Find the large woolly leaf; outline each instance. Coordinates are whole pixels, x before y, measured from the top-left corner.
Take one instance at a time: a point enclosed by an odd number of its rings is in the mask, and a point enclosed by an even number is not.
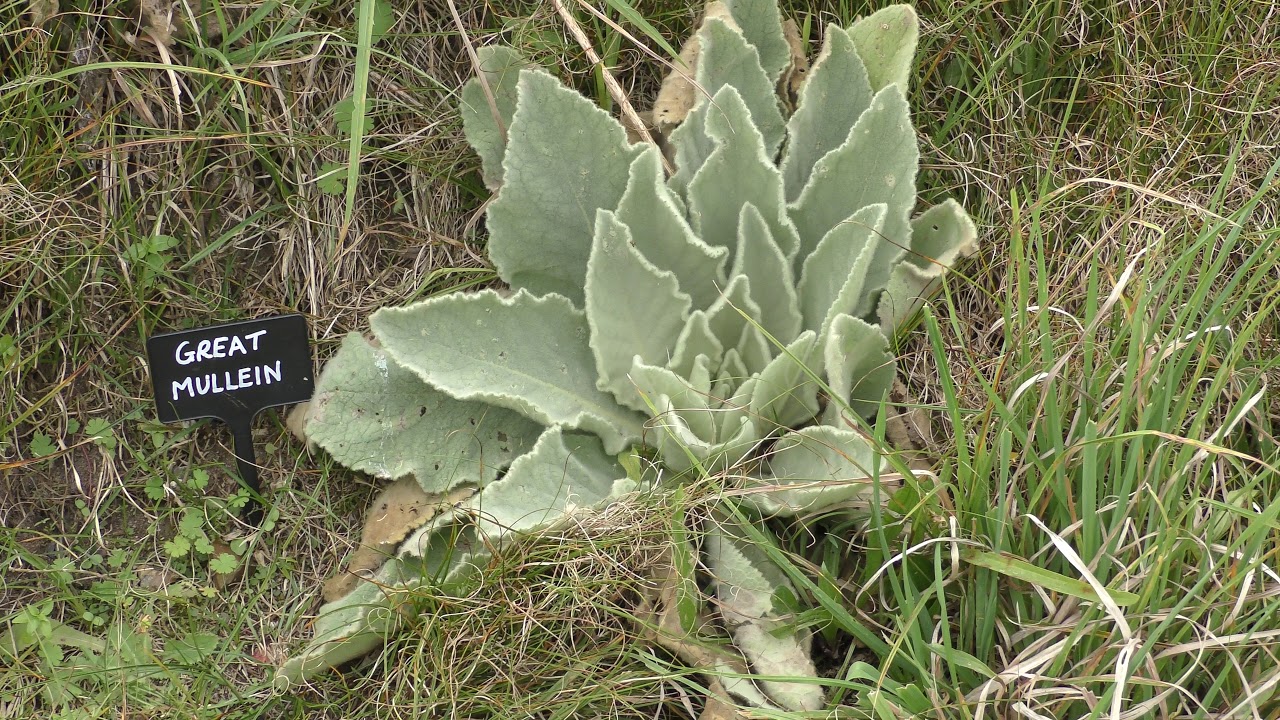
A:
[[[909,243],[908,217],[915,201],[914,185],[918,161],[918,149],[905,97],[895,84],[876,94],[869,109],[858,120],[845,143],[819,160],[809,181],[794,204],[791,217],[801,236],[800,258],[806,258],[828,231],[867,205],[884,202],[889,208],[883,230],[876,244],[877,257],[872,261],[874,267],[885,265],[902,254]]]
[[[738,388],[739,394],[726,403],[716,394],[731,389],[723,383],[707,392],[706,387],[705,364],[700,362],[694,365],[698,370],[692,383],[664,369],[637,363],[632,372],[633,379],[653,404],[655,412],[645,440],[657,448],[666,468],[677,475],[699,467],[708,472],[718,472],[736,464],[755,447],[761,438],[755,423],[746,408],[755,380],[750,378]],[[726,357],[737,357],[732,349]],[[736,379],[729,386],[739,385]]]
[[[592,102],[542,71],[524,70],[519,73],[517,108],[508,131],[508,144],[503,162],[503,186],[488,210],[489,254],[501,278],[514,288],[525,288],[535,294],[558,293],[582,307],[583,285],[598,208],[615,209],[626,188],[629,164],[642,149],[629,147],[623,126]]]
[[[962,207],[953,200],[948,200],[924,212],[912,221],[912,249],[904,261],[896,266],[881,298],[879,306],[879,319],[884,333],[891,334],[897,326],[913,315],[923,301],[936,287],[946,269],[951,267],[962,257],[968,256],[977,250],[977,229]]]
[[[838,314],[848,314],[860,317],[870,313],[874,296],[870,288],[884,287],[888,279],[889,267],[872,268],[871,263],[876,257],[875,244],[883,228],[887,207],[882,202],[864,207],[847,220],[831,229],[803,264],[798,287],[805,328],[817,330],[825,339],[831,320]],[[880,277],[868,277],[877,273]]]
[[[811,419],[818,413],[817,386],[810,376],[819,374],[821,368],[816,361],[818,357],[817,334],[812,331],[805,331],[774,358],[761,372],[750,402],[750,411],[767,430],[790,427]]]
[[[470,79],[462,88],[460,110],[465,136],[480,157],[483,177],[486,186],[495,191],[501,185],[503,173],[502,164],[506,146],[506,139],[516,107],[517,94],[516,89],[520,69],[529,66],[526,60],[516,51],[503,45],[478,48],[479,70],[484,81],[479,78]],[[485,92],[485,83],[494,103]]]
[[[308,647],[300,654],[290,659],[276,671],[276,684],[282,688],[299,683],[319,673],[369,653],[384,643],[386,637],[399,625],[399,614],[393,607],[392,593],[380,584],[363,581],[350,593],[336,602],[320,606],[314,625],[314,636]],[[398,575],[398,562],[390,559],[378,575],[382,576]]]
[[[877,91],[890,84],[898,84],[904,95],[909,92],[909,79],[913,66],[913,59],[918,40],[919,20],[911,5],[902,4],[886,7],[858,21],[848,30],[866,67],[873,91]]]
[[[738,342],[735,347],[748,375],[754,375],[762,371],[774,357],[775,347],[760,327],[750,324],[744,326]]]
[[[575,433],[565,433],[558,427],[552,427],[545,432],[532,451],[516,460],[503,478],[492,483],[463,507],[477,513],[477,527],[490,541],[498,544],[512,533],[525,533],[548,527],[571,517],[580,510],[595,508],[614,497],[615,482],[625,477],[625,472],[593,436]]]
[[[718,425],[718,436],[726,452],[728,462],[725,467],[736,464],[752,450],[773,428],[762,428],[757,417],[750,411],[750,403],[755,394],[755,389],[759,381],[757,377],[749,377],[745,381],[737,380],[731,392],[713,391],[713,396],[721,400],[720,410],[717,417]],[[732,384],[720,383],[721,389]],[[726,362],[725,366],[732,366],[731,362]],[[727,352],[726,359],[731,357]]]
[[[916,217],[912,222],[912,237],[911,252],[905,257],[905,261],[921,269],[949,267],[961,258],[966,257],[977,251],[977,230],[971,218],[959,203],[953,199],[947,199]]]
[[[799,242],[794,227],[787,217],[781,175],[767,153],[760,134],[752,122],[746,104],[736,88],[726,86],[714,95],[714,107],[706,116],[706,132],[715,142],[717,147],[695,176],[688,189],[689,213],[693,226],[708,244],[714,246],[733,247],[737,245],[738,220],[744,204],[752,204],[757,208],[771,231],[773,239],[787,258],[793,257]]]
[[[827,26],[825,44],[798,96],[796,110],[788,122],[788,141],[782,164],[782,172],[788,200],[795,201],[808,180],[816,162],[846,141],[853,126],[872,101],[873,93],[863,64],[849,35],[836,24]]]
[[[721,615],[730,627],[777,617],[774,607],[774,598],[780,590],[793,590],[790,582],[782,571],[755,549],[731,519],[719,517],[704,539],[708,570],[712,573],[717,599],[721,604]],[[758,562],[753,562],[747,555],[749,551]]]
[[[717,441],[716,417],[709,408],[710,392],[710,380],[706,366],[706,356],[700,356],[701,361],[694,364],[693,378],[687,380],[664,368],[646,364],[637,359],[630,372],[630,376],[637,389],[653,407],[652,413],[658,422],[650,422],[651,427],[662,427],[664,422],[671,419],[670,414],[678,415],[681,421],[677,428],[687,428],[692,435],[708,447]],[[690,439],[677,432],[684,441]]]
[[[731,274],[747,276],[750,280],[752,297],[761,307],[761,324],[764,330],[780,342],[785,342],[799,334],[803,322],[789,260],[779,248],[768,225],[755,205],[749,203],[742,206],[738,224],[738,241]]]
[[[740,427],[740,433],[725,443],[712,443],[698,436],[686,423],[686,418],[676,413],[665,413],[654,418],[652,430],[648,438],[657,449],[665,469],[676,477],[700,470],[709,474],[720,472],[737,463],[749,450],[756,439],[750,437],[751,429]]]
[[[469,564],[464,549],[473,546],[474,537],[456,537],[451,533],[436,532],[414,557],[390,557],[370,580],[361,582],[349,593],[337,601],[322,605],[317,612],[313,638],[306,648],[279,668],[276,675],[276,684],[283,688],[299,683],[321,672],[367,654],[381,645],[399,626],[401,619],[400,607],[413,589],[428,584],[456,593],[468,582]]]
[[[773,599],[781,591],[795,592],[784,573],[772,563],[764,552],[745,539],[745,534],[728,519],[722,519],[706,537],[705,548],[708,567],[713,577],[721,614],[730,630],[735,643],[747,658],[758,675],[816,678],[816,669],[809,657],[807,637],[794,629],[788,630],[774,608]],[[796,711],[820,709],[824,703],[822,691],[817,684],[770,680],[759,683],[770,698],[786,709]]]
[[[725,282],[724,270],[729,248],[712,248],[696,236],[686,221],[678,198],[666,186],[657,148],[649,148],[633,161],[630,168],[628,184],[616,211],[617,219],[629,227],[635,248],[654,266],[674,274],[679,280],[680,290],[691,297],[695,308],[706,308],[718,295]]]
[[[383,487],[373,500],[367,513],[359,544],[347,557],[344,568],[325,582],[323,596],[327,602],[337,601],[348,593],[370,573],[379,569],[404,542],[407,537],[425,525],[432,524],[453,511],[454,506],[478,492],[475,486],[460,487],[448,493],[434,494],[423,492],[413,477],[405,477]]]
[[[704,462],[703,466],[709,473],[718,473],[737,466],[758,447],[764,436],[755,420],[749,416],[746,408],[747,400],[751,395],[756,381],[752,379],[742,385],[742,393],[733,399],[732,409],[721,414],[721,442],[712,448],[709,454],[712,462]]]
[[[738,386],[746,382],[750,374],[736,347],[726,351],[720,367],[713,380],[712,392],[714,397],[724,405],[740,391]]]
[[[784,35],[781,15],[776,0],[726,0],[725,3],[733,19],[746,39],[757,51],[761,64],[771,81],[776,84],[790,60],[790,50]]]
[[[777,102],[774,85],[761,65],[756,50],[737,29],[718,18],[708,17],[701,31],[702,52],[698,64],[696,76],[702,93],[694,109],[685,120],[672,134],[670,140],[675,152],[677,171],[671,180],[672,187],[683,192],[698,172],[714,147],[706,130],[706,123],[717,111],[719,104],[714,98],[723,87],[733,87],[745,104],[757,133],[761,136],[767,157],[773,158],[785,134],[785,124]]]
[[[775,711],[779,709],[756,685],[750,678],[746,676],[745,667],[739,667],[737,662],[733,666],[722,661],[715,666],[716,671],[726,692],[738,702],[749,707],[762,708]],[[705,720],[705,713],[699,719]]]
[[[781,634],[756,623],[747,623],[732,630],[733,641],[749,660],[755,675],[765,676],[809,678],[812,682],[788,682],[776,680],[760,680],[759,684],[769,698],[784,708],[795,711],[817,711],[823,708],[825,701],[821,687],[816,681],[817,673],[810,655],[811,637],[806,630],[795,630]]]
[[[627,376],[635,357],[649,364],[664,365],[685,324],[691,305],[689,296],[681,292],[676,275],[656,268],[634,247],[629,229],[610,211],[599,210],[594,243],[587,270],[585,293],[586,314],[591,333],[590,345],[599,375],[596,385],[600,390],[611,392],[618,402],[633,409],[643,411],[647,409]]]
[[[341,349],[326,363],[310,405],[307,435],[345,466],[391,480],[412,474],[425,491],[440,494],[462,483],[485,485],[517,457],[530,450],[543,427],[517,412],[479,402],[459,400],[427,384],[389,358],[386,352],[374,347],[356,332],[345,337]]]
[[[491,559],[494,546],[479,535],[474,524],[468,522],[469,515],[461,503],[449,512],[442,513],[410,534],[397,550],[397,557],[407,575],[433,577],[441,589],[454,590],[465,587]],[[431,569],[441,566],[447,569],[444,573]],[[474,503],[478,497],[472,495],[467,502]]]
[[[838,418],[846,403],[854,413],[864,417],[873,415],[892,385],[895,374],[895,361],[889,350],[888,340],[878,327],[855,317],[840,315],[833,320],[824,350],[827,379],[833,398],[827,405],[826,424],[844,426]]]
[[[760,491],[746,495],[744,499],[766,515],[791,516],[802,513],[819,511],[837,504],[863,499],[871,494],[873,478],[882,462],[875,448],[858,432],[826,425],[815,425],[782,435],[769,455],[767,476],[759,485]]]
[[[505,299],[492,290],[469,294],[456,294],[430,299],[405,308],[382,309],[372,316],[370,325],[394,361],[455,398],[479,401],[514,410],[543,424],[585,429],[600,436],[609,452],[617,453],[639,438],[643,417],[618,405],[612,396],[596,388],[596,363],[588,344],[589,329],[585,314],[560,295],[536,297],[523,290]]]
[[[711,455],[713,443],[699,436],[694,430],[688,426],[684,418],[677,413],[659,412],[651,422],[645,440],[647,444],[657,449],[664,468],[675,476],[683,475],[698,466],[705,467]],[[716,468],[706,468],[708,472],[714,472]],[[662,398],[658,398],[655,402],[662,402]]]
[[[668,186],[682,197],[687,191],[690,183],[710,155],[715,150],[716,144],[705,132],[705,120],[710,104],[703,102],[695,107],[688,115],[684,121],[671,132],[668,143],[674,156],[676,171],[668,180]]]
[[[696,359],[700,356],[705,356],[710,367],[719,367],[725,349],[723,343],[713,334],[707,314],[702,310],[696,310],[691,313],[689,318],[677,339],[672,355],[667,367],[681,377],[688,377],[693,370]]]
[[[759,323],[762,313],[760,306],[753,300],[750,280],[744,275],[733,276],[724,292],[706,312],[711,333],[726,349],[735,347],[742,336],[745,328]]]
[[[754,125],[763,139],[766,154],[771,157],[775,156],[785,134],[785,123],[778,105],[774,81],[763,68],[757,50],[749,43],[740,30],[720,20],[709,18],[703,29],[703,53],[698,65],[698,78],[705,92],[702,102],[706,102],[706,97],[714,98],[722,87],[731,86],[737,90],[749,111]],[[715,113],[708,114],[708,123]]]

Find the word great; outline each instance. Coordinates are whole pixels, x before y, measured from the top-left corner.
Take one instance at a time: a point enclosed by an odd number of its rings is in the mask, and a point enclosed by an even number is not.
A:
[[[261,330],[245,335],[243,342],[238,334],[230,337],[221,336],[211,339],[204,339],[197,342],[194,350],[190,349],[191,341],[183,341],[179,343],[175,351],[175,360],[182,365],[187,365],[199,360],[220,358],[232,356],[238,354],[247,355],[249,351],[246,346],[245,341],[251,342],[253,351],[259,350],[259,341],[268,331]]]

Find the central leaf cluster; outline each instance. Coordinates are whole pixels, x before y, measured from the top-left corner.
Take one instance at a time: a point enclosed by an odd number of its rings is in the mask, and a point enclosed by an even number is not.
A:
[[[975,248],[976,230],[958,203],[944,202],[914,217],[918,150],[905,95],[918,29],[910,7],[890,7],[847,28],[828,26],[825,46],[792,99],[788,79],[804,76],[773,0],[712,3],[687,58],[697,93],[661,146],[631,142],[622,124],[592,102],[504,47],[480,49],[480,72],[462,91],[464,127],[495,197],[487,210],[488,252],[508,290],[452,294],[374,313],[369,324],[376,342],[351,334],[320,377],[306,427],[308,436],[346,466],[388,478],[414,477],[430,504],[462,488],[470,493],[412,531],[370,581],[322,607],[314,645],[280,672],[291,682],[368,650],[396,620],[389,593],[426,583],[459,584],[511,535],[554,525],[586,507],[599,507],[640,486],[617,457],[642,445],[652,449],[665,478],[683,479],[736,467],[751,489],[742,502],[762,515],[786,515],[828,507],[867,493],[882,459],[855,427],[855,416],[873,416],[895,378],[889,339],[951,264]],[[752,666],[764,675],[815,675],[803,631],[783,628],[771,608],[773,594],[789,587],[785,577],[726,521],[722,535],[704,548],[727,626]],[[811,711],[823,703],[816,685],[766,681],[764,702]]]

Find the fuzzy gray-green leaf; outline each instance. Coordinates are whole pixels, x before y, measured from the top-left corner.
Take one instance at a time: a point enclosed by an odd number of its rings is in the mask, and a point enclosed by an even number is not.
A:
[[[919,20],[911,5],[901,4],[886,7],[858,21],[848,30],[866,67],[873,91],[877,91],[890,84],[897,84],[904,94],[909,93],[909,83],[919,32]]]
[[[460,506],[456,511],[438,515],[425,525],[412,533],[401,545],[396,555],[407,576],[425,578],[440,589],[456,593],[465,589],[479,571],[492,557],[493,545],[479,535],[475,526],[466,521],[466,514]]]
[[[665,469],[676,475],[681,475],[704,463],[710,454],[712,443],[698,435],[679,415],[660,412],[651,422],[645,437],[646,444],[657,449]]]
[[[680,290],[691,297],[695,308],[705,308],[716,298],[725,282],[724,269],[729,252],[728,248],[712,248],[696,235],[686,221],[678,198],[666,186],[658,150],[649,148],[633,161],[630,168],[628,184],[617,209],[617,218],[629,228],[636,249],[656,267],[675,274],[679,281]]]
[[[596,385],[600,390],[611,392],[618,402],[635,410],[644,411],[645,407],[627,376],[636,357],[651,365],[665,365],[689,314],[691,304],[689,296],[681,292],[676,275],[656,268],[634,247],[629,229],[611,211],[599,210],[594,243],[587,270],[585,293],[586,315],[591,331],[590,345],[599,375]]]
[[[725,349],[723,344],[713,333],[710,326],[708,316],[704,310],[694,310],[685,325],[677,339],[672,355],[667,367],[681,377],[688,377],[692,371],[697,357],[706,356],[710,366],[718,367]]]
[[[715,150],[716,144],[705,132],[705,120],[709,105],[702,103],[694,107],[683,122],[672,131],[668,142],[674,157],[676,171],[668,180],[668,186],[681,197],[686,194],[690,183],[710,155]]]
[[[378,584],[363,582],[341,600],[321,606],[314,624],[314,636],[308,647],[282,665],[276,672],[276,684],[282,689],[302,683],[306,679],[326,670],[367,654],[382,645],[399,620],[385,591]]]
[[[737,90],[749,111],[754,125],[763,139],[766,155],[774,158],[785,134],[785,123],[778,105],[775,85],[762,66],[757,50],[746,40],[741,31],[718,19],[708,19],[703,29],[703,50],[698,67],[698,78],[707,95],[702,96],[702,102],[706,102],[708,96],[714,98],[722,87],[731,86]],[[714,115],[714,101],[707,121]]]
[[[821,368],[816,361],[819,356],[816,333],[810,330],[803,333],[779,353],[760,373],[750,405],[751,411],[768,430],[792,427],[815,417],[818,413],[817,386],[810,376],[820,374]]]
[[[750,403],[755,394],[755,388],[759,381],[757,377],[749,377],[745,380],[737,380],[731,393],[720,393],[713,391],[713,396],[720,400],[720,411],[717,417],[718,429],[718,437],[721,443],[739,453],[732,459],[735,464],[760,440],[774,428],[762,428],[758,420],[750,411]],[[727,360],[733,356],[728,352],[725,356]],[[733,365],[729,361],[726,366]]]
[[[326,364],[311,402],[306,435],[347,467],[391,480],[412,474],[427,493],[443,493],[462,483],[485,485],[517,457],[528,451],[541,433],[542,426],[516,412],[478,402],[457,399],[429,385],[412,372],[401,367],[356,332],[345,337],[341,349]]]
[[[717,598],[722,605],[721,614],[728,625],[733,626],[775,617],[773,599],[780,588],[793,589],[785,574],[754,547],[734,521],[728,518],[718,518],[707,534],[704,542],[708,568],[713,577]]]
[[[943,273],[961,258],[977,251],[977,230],[971,219],[961,206],[953,200],[948,200],[924,212],[912,221],[912,247],[904,262],[896,266],[880,300],[879,317],[882,330],[889,335],[904,321],[911,317],[940,281]]]
[[[752,379],[743,384],[742,403],[733,407],[742,409],[737,412],[725,412],[721,418],[721,442],[712,448],[710,456],[714,462],[704,465],[709,472],[716,473],[738,466],[746,457],[758,447],[763,438],[757,422],[748,416],[746,409],[746,398],[751,395],[756,380]]]
[[[790,629],[786,631],[769,629],[759,624],[752,623],[740,626],[732,631],[734,642],[750,661],[752,669],[756,675],[804,678],[810,682],[790,682],[775,680],[759,680],[759,684],[769,698],[783,708],[797,712],[821,710],[825,704],[823,692],[817,680],[817,671],[810,656],[811,641],[807,630]]]
[[[753,299],[749,280],[745,275],[733,276],[724,292],[707,311],[708,321],[713,336],[727,349],[735,347],[742,336],[745,327],[759,323],[762,312],[760,307]]]
[[[506,146],[506,132],[510,128],[516,105],[516,88],[520,69],[530,65],[516,50],[503,46],[486,46],[478,49],[479,69],[492,95],[494,103],[491,107],[480,78],[470,79],[462,88],[460,110],[465,136],[480,157],[484,183],[492,191],[496,191],[502,182],[503,171],[502,164]]]
[[[877,93],[871,105],[854,126],[847,141],[818,162],[808,183],[792,207],[791,217],[800,233],[801,243],[799,258],[803,261],[828,231],[868,204],[886,203],[888,210],[882,233],[877,242],[872,267],[886,266],[904,252],[910,241],[908,218],[915,201],[915,180],[918,162],[918,149],[905,98],[895,84]]]
[[[826,423],[840,427],[845,424],[838,419],[846,403],[853,412],[863,417],[868,417],[874,414],[892,385],[895,374],[895,361],[889,350],[888,340],[879,327],[847,315],[839,315],[832,322],[824,349],[827,381],[834,398],[827,404]]]
[[[596,388],[596,363],[588,344],[589,329],[585,314],[560,295],[536,297],[522,290],[506,300],[490,289],[476,293],[441,296],[408,307],[383,309],[372,315],[371,326],[392,359],[427,382],[460,399],[480,401],[516,411],[542,424],[584,429],[599,434],[609,452],[618,453],[639,438],[643,417],[618,405],[614,397]]]
[[[667,469],[676,474],[687,472],[698,466],[710,474],[737,465],[761,440],[754,417],[747,411],[747,404],[756,382],[755,378],[727,383],[736,387],[738,395],[726,404],[711,385],[705,355],[698,357],[692,377],[686,380],[665,369],[637,363],[632,370],[632,378],[651,400],[655,411],[646,440],[657,447]],[[724,392],[726,383],[720,382],[719,390]],[[732,358],[736,354],[731,350],[725,357]]]
[[[872,479],[882,461],[875,448],[858,432],[828,425],[816,425],[786,434],[779,438],[768,458],[768,474],[760,486],[769,490],[746,495],[745,499],[765,515],[792,516],[802,513],[820,511],[836,504],[862,499],[872,492]]]
[[[738,222],[738,242],[731,275],[744,275],[751,279],[751,295],[761,308],[761,325],[765,331],[781,342],[786,342],[800,332],[803,321],[789,260],[779,248],[767,223],[755,205],[748,203],[742,206]]]
[[[398,606],[403,600],[403,588],[422,584],[425,578],[405,578],[400,560],[391,557],[376,574],[372,582],[361,582],[348,594],[339,600],[320,606],[313,626],[314,635],[307,647],[280,667],[276,674],[275,683],[282,689],[298,684],[317,674],[367,654],[383,644],[387,636],[399,626],[401,618]]]
[[[746,39],[757,51],[761,64],[771,81],[776,84],[790,60],[790,51],[783,31],[781,15],[776,0],[724,0],[732,17]]]
[[[632,371],[638,386],[644,386],[653,398],[656,413],[650,422],[646,441],[657,448],[667,470],[677,475],[692,471],[696,466],[709,473],[722,471],[739,463],[761,440],[757,425],[748,410],[749,399],[756,382],[754,377],[740,384],[734,381],[738,394],[726,402],[720,399],[715,388],[707,394],[663,368],[638,365]],[[723,383],[718,383],[720,392],[726,389]],[[732,349],[725,357],[734,356]]]
[[[713,381],[713,395],[724,403],[729,398],[733,397],[739,385],[745,382],[750,374],[747,369],[737,348],[731,348],[725,352],[723,360]],[[731,386],[727,391],[721,390],[726,383]]]
[[[716,418],[708,406],[710,387],[709,377],[703,376],[706,372],[706,356],[699,356],[704,359],[695,365],[695,374],[705,377],[705,384],[685,379],[666,369],[637,361],[630,370],[630,377],[639,392],[643,394],[654,407],[653,415],[658,421],[649,425],[659,427],[674,414],[679,416],[683,426],[708,445],[716,443]]]
[[[800,630],[786,629],[774,607],[773,598],[781,590],[795,592],[786,576],[763,551],[746,540],[744,532],[730,519],[722,518],[707,536],[705,546],[708,567],[712,574],[722,616],[729,628],[736,644],[748,659],[756,674],[816,679],[816,670],[808,653],[808,643]],[[770,698],[786,709],[795,711],[818,710],[824,703],[822,691],[817,684],[770,680],[759,683]]]
[[[785,134],[785,122],[779,109],[774,85],[761,65],[756,49],[748,43],[740,31],[718,18],[708,18],[701,32],[702,50],[695,77],[701,90],[695,109],[672,134],[670,140],[675,151],[677,172],[670,180],[674,189],[683,192],[698,172],[713,148],[705,127],[711,115],[717,112],[718,103],[713,99],[723,87],[734,87],[748,109],[757,133],[761,135],[767,157],[774,158]]]
[[[794,201],[810,178],[811,171],[818,160],[845,142],[854,124],[871,103],[873,94],[864,66],[849,35],[839,26],[832,24],[827,27],[825,44],[798,96],[796,110],[788,122],[788,141],[782,164],[782,170],[788,201]]]
[[[735,347],[746,369],[748,375],[753,375],[762,371],[774,357],[775,347],[760,327],[748,323],[743,329],[738,342]]]
[[[871,264],[876,255],[874,246],[883,228],[887,206],[878,203],[861,209],[851,217],[830,230],[803,264],[798,289],[805,328],[817,330],[825,339],[831,320],[838,314],[848,314],[860,317],[870,313],[874,296],[870,288],[884,287],[888,280],[889,268],[874,268],[882,277],[868,278],[873,270]]]
[[[736,88],[726,86],[717,93],[706,119],[706,131],[718,146],[695,176],[688,189],[689,211],[693,226],[711,246],[735,247],[738,243],[738,220],[744,204],[752,204],[757,208],[770,229],[773,239],[786,257],[793,257],[799,242],[795,228],[787,217],[781,175],[767,153],[758,129],[752,124],[747,106]]]
[[[558,293],[581,308],[587,260],[590,254],[597,208],[615,209],[626,188],[630,163],[642,149],[629,147],[623,127],[602,109],[542,71],[524,70],[519,73],[517,108],[508,132],[508,144],[503,162],[503,186],[487,212],[489,254],[501,278],[514,288],[525,288],[535,294]]]
[[[503,478],[492,483],[467,503],[464,509],[475,510],[479,530],[492,542],[498,543],[512,533],[528,532],[552,526],[570,517],[579,510],[595,508],[612,498],[616,479],[625,478],[625,472],[612,456],[606,453],[596,437],[575,433],[567,433],[555,426],[545,432],[532,451],[516,460]]]
[[[410,550],[401,549],[396,557],[390,557],[370,580],[358,583],[352,591],[340,599],[320,607],[315,621],[313,638],[303,651],[289,660],[276,673],[276,684],[283,690],[321,672],[367,654],[381,645],[401,622],[400,605],[414,589],[429,584],[451,593],[461,593],[476,569],[475,565],[488,551],[477,542],[473,528],[440,527],[448,521],[448,516],[440,516],[441,523],[432,523],[405,542]]]

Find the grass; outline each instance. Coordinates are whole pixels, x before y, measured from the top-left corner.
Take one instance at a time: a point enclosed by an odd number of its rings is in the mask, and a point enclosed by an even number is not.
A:
[[[454,92],[471,71],[447,2],[394,7],[394,23],[374,42],[378,3],[189,4],[222,32],[175,40],[170,66],[144,38],[134,6],[107,0],[79,0],[37,31],[17,2],[0,9],[0,560],[0,618],[41,642],[0,664],[0,717],[98,717],[697,716],[699,679],[639,642],[625,614],[669,520],[659,508],[638,508],[549,540],[516,547],[469,598],[421,597],[417,623],[364,666],[292,696],[272,692],[271,670],[307,638],[319,586],[348,551],[373,486],[297,446],[271,412],[256,423],[260,458],[278,512],[261,534],[239,523],[229,434],[208,422],[170,428],[152,423],[142,341],[155,332],[290,310],[307,313],[322,358],[374,308],[486,281],[477,163],[461,139]],[[984,249],[900,342],[902,373],[944,430],[935,474],[898,495],[862,532],[824,520],[831,533],[812,543],[801,529],[785,527],[792,570],[829,604],[805,619],[820,625],[832,700],[870,717],[1274,717],[1280,710],[1276,439],[1280,265],[1275,138],[1280,136],[1280,36],[1268,2],[1194,0],[1185,4],[1098,2],[926,3],[913,106],[924,152],[923,200],[960,197],[980,224]],[[607,103],[600,79],[547,4],[506,0],[457,7],[472,43],[509,42]],[[578,18],[633,97],[652,96],[659,72],[630,41],[582,11]],[[866,11],[861,2],[790,2],[815,43],[822,26]],[[685,36],[694,17],[682,3],[637,3],[638,11],[670,41]],[[224,585],[207,564],[224,553],[253,559],[245,579]],[[366,51],[368,99],[364,114],[351,96]],[[881,654],[849,640],[855,629],[885,643]],[[613,3],[599,5],[644,40]],[[1115,606],[1082,600],[1106,592]]]

